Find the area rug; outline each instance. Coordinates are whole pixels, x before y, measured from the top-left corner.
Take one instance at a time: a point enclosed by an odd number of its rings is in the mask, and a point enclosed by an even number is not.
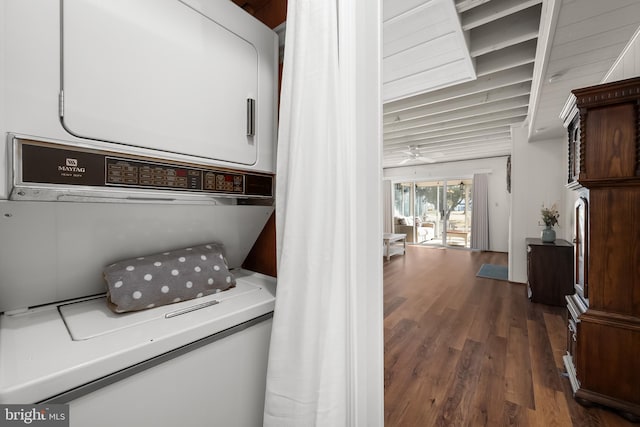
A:
[[[508,267],[499,265],[489,264],[483,264],[480,269],[476,275],[478,277],[488,278],[492,279],[503,280],[508,281]]]

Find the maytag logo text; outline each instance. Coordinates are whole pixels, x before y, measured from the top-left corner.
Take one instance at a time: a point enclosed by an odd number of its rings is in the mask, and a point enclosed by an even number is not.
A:
[[[64,166],[60,165],[58,167],[58,171],[67,172],[75,172],[82,173],[86,172],[84,167],[78,167],[78,160],[73,158],[66,158],[66,163]]]

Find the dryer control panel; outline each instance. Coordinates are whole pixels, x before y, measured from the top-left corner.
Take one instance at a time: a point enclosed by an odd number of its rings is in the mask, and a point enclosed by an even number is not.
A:
[[[34,199],[27,196],[34,192],[24,190],[39,188],[37,200],[53,200],[41,194],[47,194],[47,189],[56,189],[66,193],[73,192],[73,188],[82,188],[86,191],[92,189],[98,190],[96,197],[106,190],[156,191],[184,192],[186,194],[202,194],[212,196],[233,196],[247,198],[273,198],[273,175],[187,163],[153,157],[57,143],[18,138],[14,138],[14,188],[12,199]]]

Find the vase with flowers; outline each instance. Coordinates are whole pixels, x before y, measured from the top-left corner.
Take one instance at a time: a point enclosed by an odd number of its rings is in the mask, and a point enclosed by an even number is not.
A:
[[[543,243],[553,243],[556,238],[556,234],[553,228],[554,225],[558,224],[558,220],[560,215],[555,204],[554,204],[549,208],[547,208],[543,205],[541,210],[542,220],[544,222],[545,226],[541,233],[541,239]]]

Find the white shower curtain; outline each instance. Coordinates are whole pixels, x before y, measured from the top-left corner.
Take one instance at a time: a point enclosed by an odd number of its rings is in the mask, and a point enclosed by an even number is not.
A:
[[[350,329],[350,296],[352,292],[353,224],[353,189],[351,184],[354,164],[353,148],[342,121],[349,113],[342,97],[338,33],[337,0],[289,0],[280,112],[277,167],[276,209],[277,215],[278,283],[268,368],[264,420],[264,425],[273,427],[326,426],[333,427],[347,425],[349,399]]]
[[[478,250],[489,250],[489,216],[488,193],[488,174],[474,174],[473,181],[473,209],[471,235],[471,248]]]

